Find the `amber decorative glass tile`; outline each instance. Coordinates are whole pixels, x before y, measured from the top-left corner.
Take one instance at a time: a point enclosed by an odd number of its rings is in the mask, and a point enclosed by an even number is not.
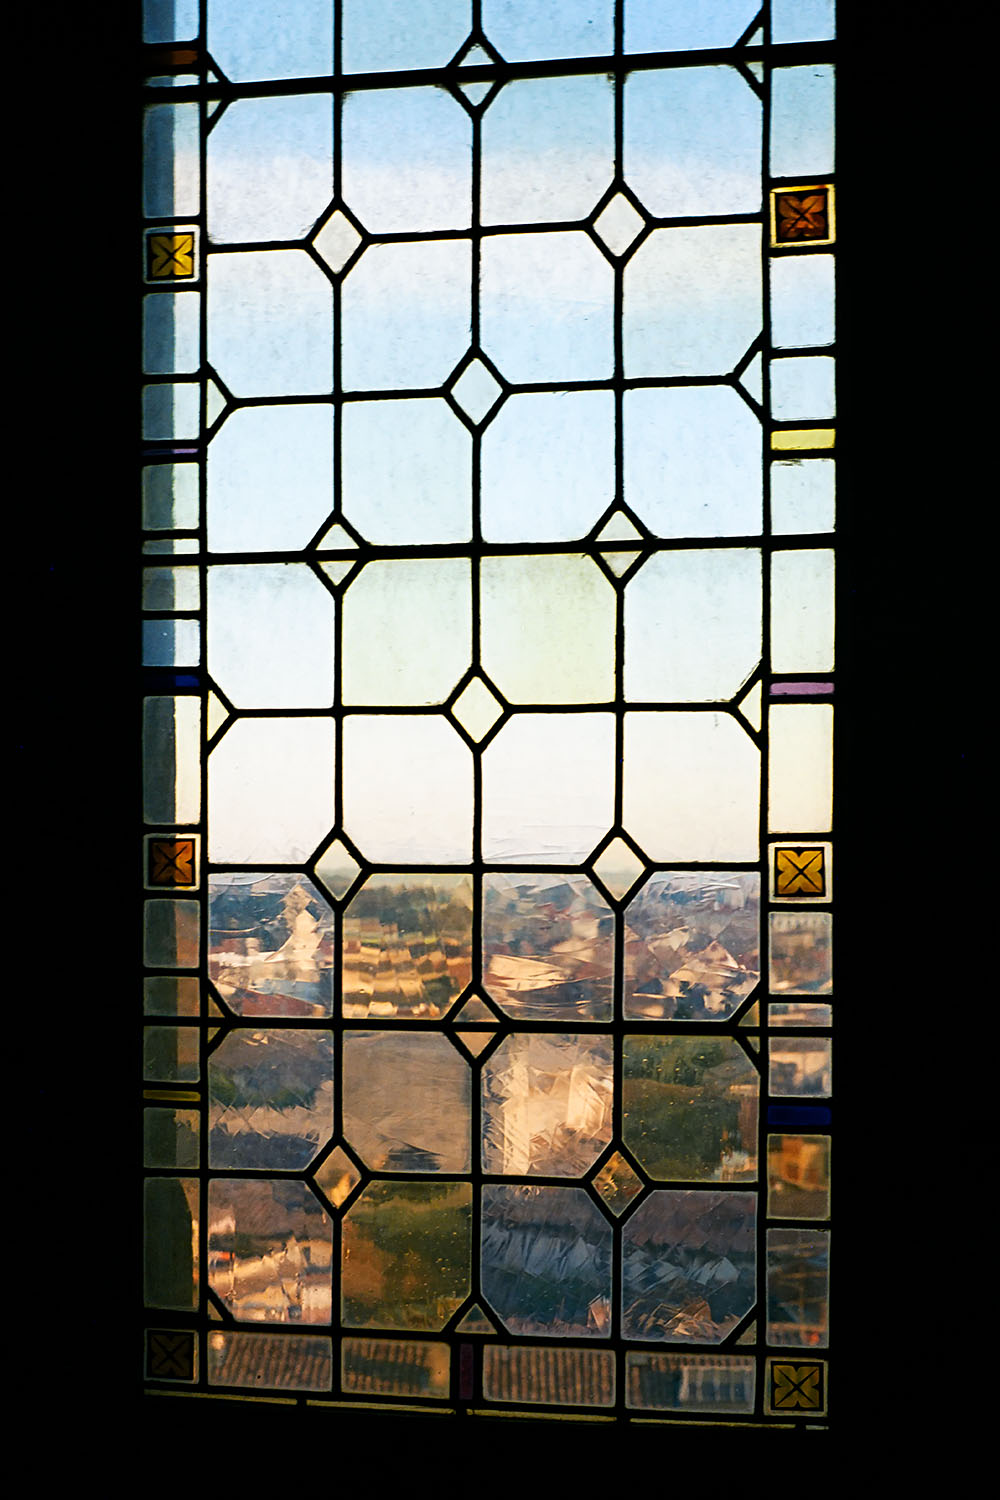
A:
[[[168,232],[152,233],[147,236],[147,280],[167,280],[190,279],[196,275],[195,244],[195,230],[179,232]]]
[[[147,1331],[146,1356],[146,1372],[148,1377],[160,1380],[192,1381],[196,1376],[196,1344],[194,1332],[184,1330],[161,1330],[151,1329]]]
[[[147,844],[147,884],[152,887],[193,888],[197,883],[197,844],[193,837],[151,838]]]
[[[313,1175],[317,1186],[332,1205],[339,1208],[353,1190],[361,1178],[361,1173],[339,1145],[326,1158]]]
[[[771,1217],[802,1220],[828,1218],[830,1210],[830,1137],[822,1135],[804,1135],[782,1134],[768,1136],[768,1212]]]
[[[621,1153],[616,1151],[593,1178],[593,1186],[606,1206],[617,1218],[642,1190],[643,1186],[641,1179]]]
[[[774,888],[776,897],[807,896],[822,898],[827,894],[826,880],[825,853],[824,847],[805,847],[801,848],[775,848],[774,853]]]
[[[768,1405],[772,1414],[791,1413],[823,1414],[826,1409],[826,1364],[822,1361],[799,1361],[795,1362],[773,1359],[768,1361]]]
[[[832,185],[821,184],[813,186],[773,189],[771,196],[771,224],[772,246],[779,247],[802,244],[831,244],[835,237],[834,192]]]

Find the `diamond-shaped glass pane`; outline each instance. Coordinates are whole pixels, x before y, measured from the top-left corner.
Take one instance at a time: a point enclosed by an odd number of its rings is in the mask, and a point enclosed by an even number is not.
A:
[[[470,101],[473,106],[479,105],[494,86],[490,81],[477,81],[475,82],[459,83],[459,87],[463,93]]]
[[[611,895],[620,900],[630,891],[645,868],[644,862],[632,847],[619,837],[613,840],[594,862],[594,871]]]
[[[594,230],[613,255],[622,255],[632,244],[644,226],[645,221],[628,200],[620,192],[608,204],[595,221]]]
[[[475,1304],[465,1315],[457,1326],[456,1331],[461,1334],[472,1334],[495,1335],[496,1330],[478,1304]]]
[[[314,1174],[314,1179],[317,1186],[333,1206],[340,1207],[360,1180],[362,1174],[339,1145],[330,1154]]]
[[[333,272],[338,273],[352,254],[361,240],[361,236],[341,211],[337,210],[318,233],[313,242],[315,249]]]
[[[603,551],[601,555],[607,565],[617,577],[622,577],[641,554],[638,550],[628,550],[616,551]]]
[[[357,544],[340,523],[334,522],[320,540],[320,548],[324,550],[342,550],[357,551]]]
[[[618,1217],[642,1190],[643,1183],[634,1170],[619,1152],[615,1152],[593,1179],[593,1186],[608,1209]]]
[[[341,899],[353,885],[361,867],[339,839],[334,839],[321,854],[316,866],[316,876],[320,883],[337,899]]]
[[[357,566],[355,560],[340,558],[321,561],[319,566],[334,588],[339,587]]]
[[[477,425],[482,422],[494,406],[501,393],[501,386],[485,366],[478,360],[473,360],[452,387],[452,395],[467,416]]]
[[[480,66],[489,65],[494,60],[479,43],[473,43],[463,55],[459,62],[459,67]]]
[[[493,1033],[484,1031],[480,1032],[457,1031],[456,1035],[472,1056],[477,1057],[493,1039]]]
[[[482,678],[474,677],[460,695],[453,706],[452,715],[477,744],[489,732],[503,711],[500,703]]]
[[[642,535],[624,512],[620,511],[615,511],[598,534],[596,539],[599,544],[606,544],[616,542],[631,542],[642,541]]]

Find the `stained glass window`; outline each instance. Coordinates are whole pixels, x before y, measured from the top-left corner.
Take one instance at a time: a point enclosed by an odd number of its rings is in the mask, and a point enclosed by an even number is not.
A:
[[[143,221],[135,252],[142,289],[142,542],[144,1354],[148,1387],[326,1406],[820,1428],[829,1417],[833,1014],[837,214],[833,0],[661,0],[293,0],[147,0],[144,19]]]

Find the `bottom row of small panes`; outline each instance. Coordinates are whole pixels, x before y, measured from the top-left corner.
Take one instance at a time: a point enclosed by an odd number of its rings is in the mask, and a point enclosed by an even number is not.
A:
[[[205,1354],[208,1386],[243,1391],[265,1391],[329,1397],[338,1384],[344,1399],[408,1399],[431,1404],[452,1400],[454,1373],[460,1398],[505,1406],[541,1406],[604,1410],[616,1405],[620,1370],[624,1407],[636,1412],[658,1412],[706,1416],[753,1415],[760,1367],[754,1353],[698,1353],[628,1350],[620,1363],[613,1351],[579,1347],[479,1342],[453,1346],[430,1338],[341,1338],[339,1380],[334,1377],[335,1341],[328,1336],[215,1330],[206,1335]],[[824,1414],[826,1405],[826,1361],[772,1356],[765,1361],[767,1413]],[[198,1377],[198,1338],[188,1330],[147,1330],[147,1367],[152,1377],[167,1381],[192,1381]]]

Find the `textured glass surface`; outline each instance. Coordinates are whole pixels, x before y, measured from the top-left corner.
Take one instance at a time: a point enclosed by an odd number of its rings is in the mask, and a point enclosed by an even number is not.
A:
[[[613,961],[613,914],[588,878],[577,875],[488,874],[483,879],[483,972],[485,989],[511,1017],[538,1020],[588,1019],[605,1021],[611,1018]]]
[[[716,713],[635,712],[625,715],[624,819],[627,830],[649,857],[657,861],[755,859],[758,852],[759,797],[759,757],[755,746],[734,718]]]
[[[828,912],[775,912],[770,915],[770,988],[772,993],[813,994],[829,992],[832,985],[832,917]]]
[[[628,1036],[624,1037],[622,1098],[624,1115],[623,1134],[626,1145],[651,1178],[662,1181],[753,1181],[757,1174],[756,1148],[759,1094],[758,1071],[734,1038],[707,1038]]]
[[[613,1091],[612,1048],[608,1038],[571,1034],[515,1034],[505,1039],[483,1066],[483,1128],[482,1164],[485,1171],[505,1175],[578,1176],[585,1172],[611,1139]]]
[[[147,1107],[143,1114],[144,1138],[144,1165],[151,1167],[195,1168],[199,1166],[200,1115],[196,1109],[175,1109],[159,1107]]]
[[[345,1139],[369,1168],[390,1172],[467,1171],[470,1165],[470,1127],[471,1079],[468,1065],[446,1037],[423,1032],[375,1031],[346,1031],[343,1040],[343,1131]]]
[[[605,1206],[617,1217],[624,1211],[642,1189],[643,1183],[629,1163],[620,1152],[614,1152],[593,1179],[593,1185]]]
[[[726,1019],[752,991],[759,978],[759,876],[754,873],[717,871],[704,875],[691,872],[659,872],[653,875],[627,907],[625,915],[625,1015],[650,1019],[695,1020]]]
[[[341,1287],[343,1321],[349,1326],[369,1326],[433,1331],[441,1329],[469,1294],[472,1194],[469,1183],[406,1183],[382,1181],[370,1184],[348,1212],[343,1222]]]
[[[623,1331],[628,1339],[674,1342],[720,1343],[750,1310],[755,1300],[756,1222],[756,1193],[659,1190],[650,1194],[629,1219],[623,1232]]]
[[[768,1136],[768,1211],[773,1217],[788,1219],[826,1219],[830,1210],[830,1140],[828,1136],[783,1134]]]
[[[692,1413],[748,1413],[753,1412],[756,1368],[753,1357],[729,1355],[669,1355],[657,1353],[634,1352],[626,1355],[627,1385],[626,1404],[633,1408]]]
[[[344,1338],[341,1348],[343,1385],[346,1392],[448,1398],[450,1377],[450,1351],[447,1345],[426,1340]]]
[[[490,743],[483,758],[483,854],[488,860],[506,864],[531,863],[562,864],[584,860],[606,834],[613,815],[614,720],[610,714],[575,714],[571,717],[548,714],[520,713],[506,723]]]
[[[802,1348],[826,1347],[828,1340],[828,1315],[830,1236],[827,1231],[808,1229],[772,1229],[767,1232],[767,1336],[768,1343]]]
[[[210,1180],[208,1190],[208,1256],[209,1286],[238,1322],[297,1323],[329,1324],[331,1316],[332,1231],[329,1215],[308,1188],[300,1181],[218,1177]]]
[[[200,908],[195,901],[158,898],[144,902],[144,961],[150,967],[177,968],[195,968],[199,959]]]
[[[611,1260],[611,1228],[581,1188],[502,1186],[488,1184],[483,1188],[481,1285],[484,1295],[509,1332],[526,1336],[605,1337],[610,1331]]]
[[[235,1014],[249,1016],[319,1016],[332,1014],[333,913],[311,882],[297,874],[257,874],[242,872],[209,876],[209,974],[217,991]]]
[[[772,1039],[769,1055],[770,1065],[770,1092],[775,1095],[815,1097],[828,1097],[832,1090],[831,1061],[832,1041],[821,1037],[811,1038],[784,1037]]]
[[[484,1395],[489,1400],[514,1403],[549,1403],[557,1405],[576,1405],[599,1408],[613,1406],[615,1397],[615,1373],[614,1356],[607,1351],[566,1347],[548,1348],[487,1345],[484,1351],[483,1375]]]
[[[209,1164],[213,1167],[293,1170],[307,1166],[331,1135],[333,1124],[333,1042],[330,1032],[271,1029],[256,1031],[240,1029],[226,1035],[209,1059]]]
[[[239,1388],[271,1388],[288,1391],[323,1392],[330,1390],[332,1370],[331,1339],[317,1335],[293,1335],[288,1337],[266,1334],[213,1330],[208,1337],[208,1380],[210,1385]]]
[[[372,876],[348,907],[344,919],[343,958],[344,1015],[356,1018],[405,1016],[436,1019],[447,1013],[471,978],[472,894],[470,878],[460,875],[397,876],[387,874]]]

